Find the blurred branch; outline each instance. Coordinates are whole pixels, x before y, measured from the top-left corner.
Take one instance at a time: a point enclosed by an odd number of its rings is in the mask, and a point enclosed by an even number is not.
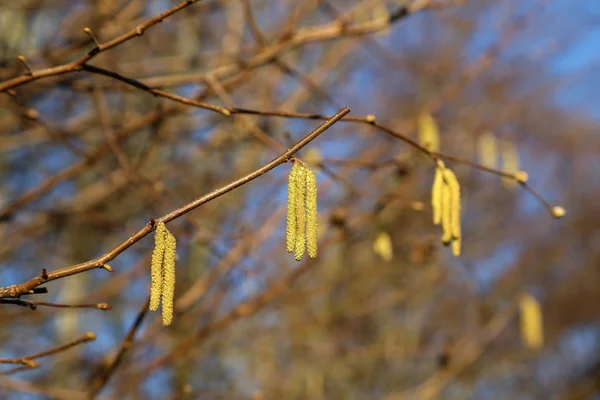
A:
[[[108,362],[106,366],[101,371],[94,379],[91,384],[91,389],[88,398],[90,399],[94,399],[108,381],[120,364],[128,350],[132,347],[135,336],[147,314],[149,309],[149,296],[142,306],[133,324],[126,335],[113,360]]]
[[[72,341],[66,344],[49,349],[45,351],[22,357],[18,358],[6,359],[0,359],[0,364],[22,364],[30,368],[36,368],[39,364],[33,360],[55,354],[61,352],[65,351],[71,348],[89,341],[93,341],[96,339],[96,335],[92,332],[88,332],[79,338]]]
[[[102,44],[94,40],[96,46],[86,54],[73,62],[54,67],[38,70],[31,70],[27,73],[4,82],[0,84],[0,92],[4,92],[8,90],[42,78],[59,75],[82,70],[85,63],[86,63],[102,52],[118,46],[137,36],[141,36],[147,29],[160,22],[179,11],[201,0],[185,0],[173,7],[159,14],[126,33],[108,42]],[[85,28],[86,33],[92,34],[90,29]]]
[[[36,310],[38,306],[43,306],[55,308],[85,308],[103,310],[110,310],[110,306],[106,303],[86,304],[64,304],[45,302],[41,302],[28,300],[18,299],[12,299],[0,298],[0,304],[13,304],[25,307],[28,307],[32,310]]]
[[[162,217],[156,219],[156,222],[169,222],[220,196],[229,192],[257,178],[281,164],[287,162],[293,155],[350,112],[349,108],[344,108],[320,126],[308,134],[291,148],[267,164],[251,173],[187,204]],[[155,224],[150,222],[143,228],[105,254],[93,260],[42,274],[23,283],[0,288],[0,298],[17,298],[35,288],[43,283],[102,267],[155,229]]]

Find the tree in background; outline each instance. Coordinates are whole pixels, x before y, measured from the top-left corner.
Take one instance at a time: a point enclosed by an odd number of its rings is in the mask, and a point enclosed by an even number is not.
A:
[[[599,15],[595,1],[570,1],[334,0],[196,0],[25,1],[0,1],[0,328],[0,393],[6,398],[147,398],[268,399],[589,398],[598,393],[599,291],[598,113],[595,40]],[[288,183],[305,179],[288,179],[292,166],[315,173],[318,195],[318,257],[285,252]],[[432,187],[437,174],[447,188],[453,187],[447,171],[453,171],[460,193],[460,233],[450,230],[444,247],[441,228],[434,224],[437,203],[448,218],[449,191],[432,201]],[[173,319],[149,311],[150,264],[155,271],[153,310],[161,296],[163,309],[170,307],[168,286],[157,271],[169,270],[174,256],[176,273]],[[290,202],[293,213],[311,219],[310,181],[298,199]],[[300,239],[314,246],[309,232],[291,244],[294,253]]]

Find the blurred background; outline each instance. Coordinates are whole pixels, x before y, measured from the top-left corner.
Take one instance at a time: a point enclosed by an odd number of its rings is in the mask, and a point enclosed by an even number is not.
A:
[[[98,339],[40,360],[38,368],[14,371],[14,365],[0,366],[0,397],[9,399],[86,398],[97,389],[100,399],[600,399],[600,135],[600,52],[600,4],[595,0],[352,1],[348,0],[204,0],[185,8],[138,36],[93,58],[89,63],[175,94],[226,107],[332,114],[347,105],[355,116],[375,115],[378,122],[417,141],[419,115],[431,115],[439,128],[440,152],[510,172],[527,170],[530,184],[552,205],[564,206],[568,214],[557,221],[533,195],[498,176],[458,162],[446,162],[457,175],[462,191],[463,253],[457,258],[441,244],[439,229],[431,223],[430,193],[434,170],[430,160],[404,142],[366,124],[339,122],[296,155],[317,171],[319,191],[319,258],[298,263],[285,250],[286,184],[291,165],[286,164],[168,224],[177,239],[176,317],[172,326],[163,328],[158,313],[141,314],[148,294],[152,234],[111,261],[115,275],[100,269],[47,283],[48,294],[28,296],[30,300],[69,304],[109,303],[111,310],[40,307],[33,309],[0,303],[0,358],[20,357],[67,343],[92,330]],[[37,80],[0,95],[0,287],[23,282],[47,269],[52,270],[99,257],[155,218],[257,169],[319,125],[319,121],[256,115],[227,116],[164,99],[105,76],[74,72]],[[82,28],[88,27],[103,44],[178,3],[165,0],[0,0],[0,83],[27,72],[18,55],[34,70],[71,62],[95,47]],[[517,304],[526,292],[542,307],[544,346],[534,349],[521,339]],[[130,348],[105,384],[97,386],[138,316],[143,318]],[[333,29],[343,23],[361,31]]]

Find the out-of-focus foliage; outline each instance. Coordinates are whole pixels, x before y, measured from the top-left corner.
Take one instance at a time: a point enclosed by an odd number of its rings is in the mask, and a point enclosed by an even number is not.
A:
[[[435,164],[405,143],[365,124],[339,122],[296,155],[316,172],[319,191],[319,257],[297,263],[285,250],[286,189],[291,165],[286,164],[168,224],[177,239],[175,317],[166,329],[157,313],[148,313],[130,349],[100,394],[111,398],[304,399],[507,399],[587,399],[599,395],[600,335],[600,213],[598,53],[600,11],[596,0],[502,0],[440,1],[371,35],[340,37],[278,49],[290,34],[341,19],[362,23],[384,19],[404,1],[312,0],[205,0],[194,4],[120,46],[98,55],[91,63],[164,90],[223,106],[328,114],[348,105],[355,117],[369,115],[418,142],[424,114],[437,127],[440,152],[512,172],[527,170],[530,184],[551,203],[566,207],[566,217],[556,221],[534,197],[498,176],[448,160],[460,183],[462,199],[462,250],[460,258],[443,246],[429,206]],[[0,210],[66,171],[74,171],[48,191],[15,208],[0,220],[0,287],[23,282],[41,272],[83,262],[104,253],[148,222],[265,164],[317,126],[315,120],[243,115],[230,117],[188,106],[171,109],[173,103],[107,77],[77,72],[39,80],[0,95]],[[46,350],[93,330],[98,340],[40,360],[38,368],[0,377],[0,398],[40,398],[22,386],[20,395],[8,382],[29,382],[52,397],[51,389],[69,389],[71,398],[84,398],[108,361],[113,360],[148,295],[153,238],[148,236],[111,262],[115,275],[100,269],[47,283],[48,294],[29,296],[30,300],[63,303],[109,303],[111,311],[0,305],[0,358],[11,358]],[[0,0],[0,83],[26,71],[16,56],[24,55],[33,70],[71,62],[94,47],[82,29],[88,26],[103,44],[177,3],[168,0],[24,1]],[[544,347],[535,350],[522,341],[518,305],[524,291],[540,303]],[[118,138],[116,150],[107,145],[112,134]]]

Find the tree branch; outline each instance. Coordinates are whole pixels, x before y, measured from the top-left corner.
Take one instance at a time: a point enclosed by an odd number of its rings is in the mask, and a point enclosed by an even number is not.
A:
[[[350,110],[346,107],[337,113],[306,136],[292,147],[262,167],[243,177],[211,192],[157,219],[156,222],[169,222],[216,198],[221,196],[257,178],[281,164],[285,163],[297,152],[346,115]],[[90,261],[41,274],[23,283],[0,288],[0,298],[17,298],[27,293],[43,283],[102,267],[155,229],[155,224],[150,222],[137,232],[105,254]]]

